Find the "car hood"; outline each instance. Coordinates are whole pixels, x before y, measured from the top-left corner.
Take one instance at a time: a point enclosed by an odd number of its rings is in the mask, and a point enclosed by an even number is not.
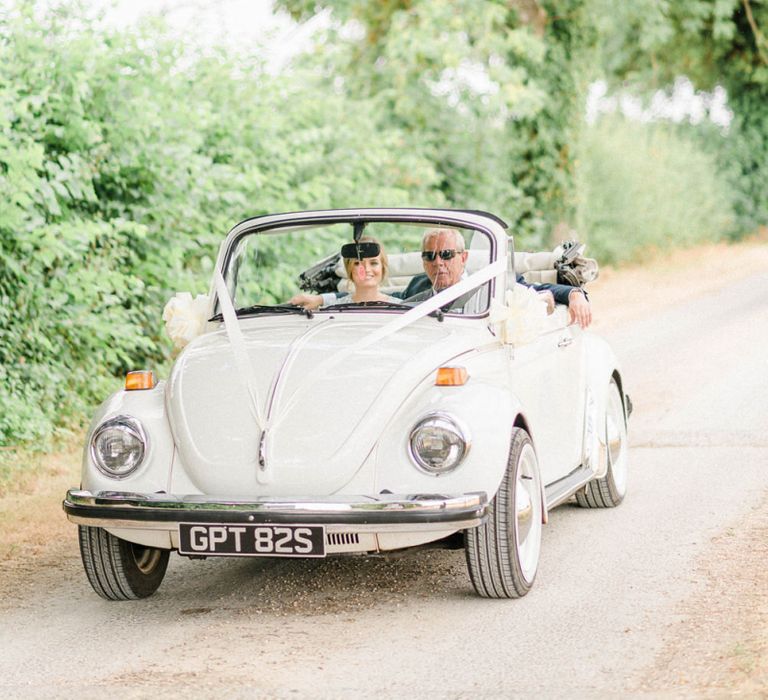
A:
[[[480,337],[489,340],[488,332],[468,321],[439,323],[431,317],[409,325],[367,347],[353,348],[355,343],[393,318],[389,315],[367,316],[338,314],[332,317],[317,315],[313,319],[258,317],[240,321],[248,363],[239,362],[224,330],[203,335],[188,346],[176,362],[167,385],[167,408],[179,456],[190,479],[203,493],[247,496],[270,495],[328,495],[341,489],[363,465],[390,419],[419,383],[432,378],[436,368],[475,348]]]

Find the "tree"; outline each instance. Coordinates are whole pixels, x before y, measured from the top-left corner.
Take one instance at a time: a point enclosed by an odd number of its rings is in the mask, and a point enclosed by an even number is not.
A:
[[[55,427],[81,417],[116,387],[125,370],[163,365],[171,350],[162,330],[162,307],[175,290],[205,291],[213,258],[226,231],[241,219],[270,211],[442,200],[434,167],[420,152],[403,150],[404,135],[394,124],[380,129],[373,102],[361,98],[353,103],[330,91],[309,72],[277,77],[265,73],[258,58],[222,50],[209,55],[169,38],[160,20],[126,32],[111,30],[70,2],[39,12],[31,2],[18,2],[0,18],[0,443],[44,440]],[[273,296],[287,284],[276,261],[265,270],[265,294]]]
[[[459,0],[450,3],[439,0],[347,0],[343,2],[314,2],[310,0],[281,0],[278,4],[300,21],[319,11],[329,11],[336,21],[326,37],[318,39],[311,61],[324,60],[329,81],[354,100],[364,97],[377,101],[380,125],[395,124],[406,133],[410,148],[422,151],[438,170],[445,199],[457,207],[488,208],[501,213],[527,245],[547,243],[555,223],[571,217],[573,206],[573,151],[571,146],[582,123],[584,90],[594,72],[592,58],[595,35],[588,12],[588,0],[560,0],[556,2],[481,0]]]
[[[601,34],[605,38],[604,65],[609,76],[630,81],[647,90],[667,84],[680,74],[688,75],[699,88],[709,89],[719,84],[726,88],[734,118],[720,154],[721,167],[727,173],[737,192],[735,209],[739,218],[738,230],[743,233],[768,224],[768,191],[763,184],[768,181],[768,41],[765,33],[768,29],[768,2],[760,0],[637,0],[632,3],[616,3],[611,0],[598,0],[600,4]]]

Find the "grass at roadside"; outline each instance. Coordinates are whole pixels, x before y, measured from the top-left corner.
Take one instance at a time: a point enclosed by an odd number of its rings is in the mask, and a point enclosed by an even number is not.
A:
[[[78,485],[81,447],[73,442],[60,452],[47,454],[30,452],[21,450],[4,451],[0,457],[0,564],[8,573],[20,567],[30,566],[31,558],[38,557],[57,547],[60,538],[66,536],[71,527],[62,510],[61,503],[67,489]]]
[[[80,461],[81,444],[73,439],[59,451],[54,453],[46,453],[20,448],[3,448],[0,452],[0,500],[15,494],[30,494],[39,488],[41,484],[64,474],[76,474]]]
[[[594,324],[593,329],[598,332],[614,324],[649,316],[670,305],[707,294],[748,275],[768,270],[768,227],[758,234],[737,243],[712,243],[691,248],[668,251],[646,252],[643,259],[633,264],[620,267],[602,266],[598,280],[588,286],[593,309]],[[592,254],[588,246],[586,255]]]

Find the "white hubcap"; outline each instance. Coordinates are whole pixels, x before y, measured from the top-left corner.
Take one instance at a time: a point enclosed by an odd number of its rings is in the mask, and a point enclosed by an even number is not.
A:
[[[515,505],[515,511],[517,536],[516,541],[518,557],[523,575],[527,581],[531,582],[537,570],[540,550],[542,523],[542,506],[539,488],[537,461],[532,447],[529,443],[523,449],[520,460],[516,484]]]

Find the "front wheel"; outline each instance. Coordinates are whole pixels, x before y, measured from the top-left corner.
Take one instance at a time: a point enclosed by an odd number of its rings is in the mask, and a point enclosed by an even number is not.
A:
[[[123,540],[101,528],[80,525],[79,530],[79,539],[82,562],[88,579],[95,592],[107,600],[132,600],[148,597],[158,589],[164,577],[169,560],[170,550],[148,547]]]
[[[495,598],[518,598],[524,596],[532,587],[538,567],[542,529],[542,503],[539,470],[536,455],[527,431],[513,427],[507,470],[497,493],[490,503],[486,522],[476,528],[465,531],[465,551],[470,578],[477,593],[482,597]]]
[[[587,508],[603,508],[614,507],[620,504],[624,498],[627,488],[628,454],[627,426],[624,407],[616,380],[612,379],[608,389],[604,422],[600,439],[600,446],[607,464],[605,476],[589,481],[585,487],[575,494],[578,505]]]

